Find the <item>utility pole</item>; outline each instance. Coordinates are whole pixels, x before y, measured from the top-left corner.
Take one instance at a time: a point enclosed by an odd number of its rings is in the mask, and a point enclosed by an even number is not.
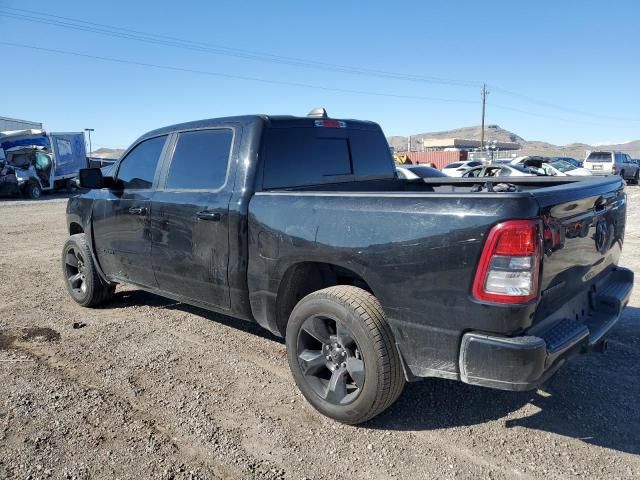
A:
[[[88,134],[89,146],[89,151],[87,155],[89,157],[91,154],[92,149],[91,136],[91,132],[92,132],[96,129],[90,128],[85,128],[84,130],[89,133]]]
[[[485,114],[486,96],[490,93],[487,89],[486,83],[485,85],[484,83],[481,91],[482,107],[481,131],[481,148],[484,148],[485,126]]]

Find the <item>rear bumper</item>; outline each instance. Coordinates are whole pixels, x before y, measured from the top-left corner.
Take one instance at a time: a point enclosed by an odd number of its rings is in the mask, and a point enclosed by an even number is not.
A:
[[[563,319],[534,335],[526,335],[514,337],[506,337],[477,332],[466,332],[462,338],[459,357],[460,379],[466,383],[506,390],[527,390],[534,389],[547,380],[572,355],[589,351],[602,343],[604,338],[618,321],[629,299],[633,284],[633,272],[624,268],[617,268],[595,285],[590,294],[590,314],[581,320]]]

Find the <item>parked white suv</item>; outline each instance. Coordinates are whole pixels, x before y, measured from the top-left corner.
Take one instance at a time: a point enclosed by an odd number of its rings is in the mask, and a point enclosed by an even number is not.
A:
[[[595,151],[590,152],[583,163],[584,168],[590,170],[593,175],[620,175],[625,179],[631,181],[637,184],[639,177],[639,167],[626,153],[609,151]]]

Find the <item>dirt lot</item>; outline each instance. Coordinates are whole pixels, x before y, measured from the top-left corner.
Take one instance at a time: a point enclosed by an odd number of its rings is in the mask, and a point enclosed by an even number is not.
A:
[[[623,319],[610,338],[610,353],[582,356],[560,371],[545,391],[522,393],[499,392],[441,380],[430,380],[408,385],[401,399],[385,413],[362,427],[345,427],[318,415],[299,395],[288,372],[284,344],[257,326],[168,301],[140,291],[120,288],[114,302],[98,310],[83,309],[71,301],[63,287],[59,258],[65,237],[64,198],[45,199],[40,201],[0,201],[0,473],[0,478],[284,478],[288,479],[359,478],[555,478],[559,477],[640,478],[640,287],[636,289]],[[623,263],[640,273],[640,187],[629,186],[629,218]],[[73,328],[74,321],[86,324],[83,328]]]

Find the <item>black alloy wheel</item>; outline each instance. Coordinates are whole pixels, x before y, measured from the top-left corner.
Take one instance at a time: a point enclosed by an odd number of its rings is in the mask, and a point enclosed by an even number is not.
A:
[[[98,273],[97,268],[94,264],[92,256],[85,233],[71,235],[66,242],[62,251],[62,272],[67,290],[71,297],[80,305],[86,307],[95,307],[112,298],[115,291],[115,284],[102,279]]]
[[[355,424],[366,422],[390,406],[401,394],[405,381],[401,359],[390,327],[387,323],[381,304],[372,293],[358,287],[347,285],[338,285],[315,291],[302,298],[293,309],[286,327],[286,341],[288,361],[294,379],[300,391],[309,403],[322,414],[344,423]]]
[[[68,248],[65,257],[65,264],[66,280],[71,291],[79,295],[85,295],[87,291],[86,266],[85,265],[86,261],[81,252],[74,246]]]
[[[364,361],[359,348],[352,332],[341,321],[323,316],[313,316],[304,321],[298,335],[297,344],[297,354],[299,365],[306,380],[315,393],[321,398],[335,405],[344,405],[350,403],[356,399],[360,393],[365,381],[365,374]]]

